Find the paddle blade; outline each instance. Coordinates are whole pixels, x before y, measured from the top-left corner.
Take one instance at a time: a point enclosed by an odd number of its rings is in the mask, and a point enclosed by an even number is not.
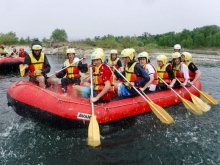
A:
[[[205,92],[201,91],[199,91],[201,95],[201,96],[207,103],[217,105],[218,103],[218,101],[211,96]]]
[[[190,94],[191,97],[193,102],[198,108],[204,112],[205,112],[209,111],[211,107],[207,104],[201,100],[201,99],[196,96],[192,94]]]
[[[21,77],[23,77],[25,73],[25,68],[23,64],[20,64],[19,67]]]
[[[86,79],[90,76],[89,75],[85,75],[87,76],[80,77],[81,81]]]
[[[92,115],[92,117],[91,115],[88,131],[88,145],[95,147],[100,145],[101,143],[100,139],[100,135],[99,126],[95,116],[93,112]]]
[[[193,114],[198,115],[202,115],[203,112],[194,104],[188,100],[184,99],[185,98],[180,97],[186,109],[193,113]]]
[[[147,101],[155,115],[160,119],[160,121],[166,124],[170,124],[174,122],[174,120],[163,108],[156,104],[152,102]]]

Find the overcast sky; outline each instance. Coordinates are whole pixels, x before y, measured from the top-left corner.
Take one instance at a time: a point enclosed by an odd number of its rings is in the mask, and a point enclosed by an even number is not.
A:
[[[116,36],[139,36],[146,32],[153,34],[161,34],[172,31],[176,32],[180,32],[184,29],[192,30],[195,28],[207,25],[215,25],[220,26],[220,0],[108,0],[38,0],[0,0],[0,9],[1,15],[0,32],[7,33],[11,31],[16,33],[16,36],[25,38],[28,36],[31,38],[37,38],[41,39],[44,37],[49,38],[56,28],[65,30],[70,41],[79,39],[92,38],[96,36],[103,36],[109,34]]]

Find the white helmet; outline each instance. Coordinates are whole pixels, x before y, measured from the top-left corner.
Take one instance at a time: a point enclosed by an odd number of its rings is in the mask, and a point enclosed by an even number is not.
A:
[[[180,50],[181,49],[181,45],[180,44],[176,44],[176,46],[175,44],[173,49],[179,49]]]

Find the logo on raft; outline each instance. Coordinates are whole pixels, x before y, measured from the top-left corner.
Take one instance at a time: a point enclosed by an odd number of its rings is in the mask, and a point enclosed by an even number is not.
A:
[[[90,120],[91,116],[91,114],[79,113],[78,112],[77,118],[86,120]]]

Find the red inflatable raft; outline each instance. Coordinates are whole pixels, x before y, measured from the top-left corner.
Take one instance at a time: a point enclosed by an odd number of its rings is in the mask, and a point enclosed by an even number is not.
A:
[[[44,89],[30,82],[26,81],[19,81],[12,84],[8,89],[7,94],[8,104],[20,115],[25,116],[38,117],[38,119],[46,119],[46,121],[50,120],[54,122],[58,119],[73,121],[77,121],[79,123],[88,123],[91,115],[91,105],[89,100],[81,98],[73,98],[66,96],[62,95],[61,86],[59,89],[58,94],[48,89]],[[141,114],[152,111],[151,110],[148,104],[141,96],[137,96],[137,97],[115,100],[105,104],[98,104],[94,106],[94,110],[98,123],[106,123]],[[169,106],[181,102],[181,100],[174,92],[170,90],[165,91],[152,93],[147,96],[155,103],[163,107]],[[189,93],[183,88],[179,88],[174,90],[185,99],[190,99]],[[199,97],[199,92],[192,87],[187,87],[190,92]],[[201,89],[201,84],[199,80],[195,85],[199,89]],[[71,92],[71,86],[68,87],[69,95]]]
[[[0,58],[0,71],[5,73],[12,70],[17,70],[19,69],[19,65],[23,63],[24,62],[24,58],[16,57],[3,57],[5,58]]]

